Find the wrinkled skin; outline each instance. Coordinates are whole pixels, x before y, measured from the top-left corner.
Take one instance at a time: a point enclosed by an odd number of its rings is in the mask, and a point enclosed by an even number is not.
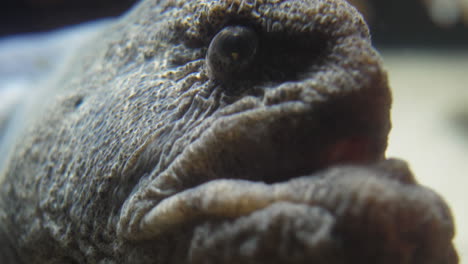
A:
[[[27,123],[2,170],[0,221],[0,263],[314,263],[401,263],[450,264],[459,262],[452,244],[454,229],[450,210],[438,195],[417,183],[404,162],[384,157],[389,128],[390,93],[379,56],[371,46],[368,30],[360,15],[343,0],[175,1],[149,0],[141,3],[117,23],[108,28],[94,41],[85,46],[59,77],[33,97],[37,99],[26,109]],[[257,35],[258,45],[250,60],[239,69],[214,63],[207,54],[212,38],[223,29],[234,24],[249,28],[249,36]]]

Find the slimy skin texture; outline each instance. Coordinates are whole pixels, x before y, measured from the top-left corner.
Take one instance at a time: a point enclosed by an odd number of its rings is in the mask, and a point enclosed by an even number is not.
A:
[[[225,0],[163,1],[147,0],[140,3],[124,17],[82,48],[65,69],[35,96],[35,103],[28,106],[26,123],[1,172],[0,201],[0,263],[155,263],[159,264],[236,263],[402,263],[451,264],[459,262],[452,243],[454,228],[449,208],[437,194],[417,183],[404,162],[385,158],[391,97],[381,59],[371,45],[368,28],[356,10],[343,0],[265,0],[247,1]],[[211,42],[220,31],[231,26],[246,27],[259,38],[246,64],[232,71],[241,53],[233,55],[222,68],[216,65],[207,54]]]

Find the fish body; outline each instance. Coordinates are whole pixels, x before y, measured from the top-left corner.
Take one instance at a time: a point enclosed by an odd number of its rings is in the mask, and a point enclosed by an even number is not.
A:
[[[391,95],[380,57],[371,45],[368,28],[359,13],[343,0],[261,0],[251,1],[229,0],[163,1],[147,0],[140,3],[119,21],[103,30],[99,36],[82,47],[68,65],[38,93],[26,109],[26,123],[4,165],[0,190],[0,259],[2,263],[389,263],[458,263],[452,243],[453,223],[448,207],[435,193],[417,184],[404,162],[384,159],[390,123]]]

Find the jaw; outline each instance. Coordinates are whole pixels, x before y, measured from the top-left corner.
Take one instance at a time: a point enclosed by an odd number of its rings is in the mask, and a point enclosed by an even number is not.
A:
[[[183,242],[185,255],[181,258],[190,263],[327,263],[457,263],[457,257],[451,242],[454,233],[451,215],[443,200],[429,189],[417,185],[405,164],[397,160],[387,160],[365,166],[335,166],[310,175],[289,180],[285,182],[270,184],[243,180],[221,179],[208,182],[166,198],[150,211],[143,219],[141,227],[147,231],[170,239],[185,237],[190,243]]]
[[[216,220],[197,226],[191,246],[191,261],[202,263],[209,255],[219,263],[236,263],[254,259],[275,263],[308,263],[312,262],[335,263],[456,263],[457,258],[451,243],[454,233],[450,213],[444,202],[432,191],[416,185],[404,163],[393,160],[389,160],[369,166],[339,166],[305,177],[295,179],[263,189],[254,187],[243,191],[242,200],[257,195],[250,204],[257,205],[263,201],[269,205],[233,220],[222,221]],[[221,248],[222,254],[207,254]]]

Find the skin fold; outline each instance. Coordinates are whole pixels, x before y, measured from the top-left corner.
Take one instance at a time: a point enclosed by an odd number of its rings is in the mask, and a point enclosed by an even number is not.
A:
[[[449,208],[435,192],[418,184],[404,161],[385,158],[390,119],[391,95],[380,57],[371,45],[368,29],[360,14],[344,0],[260,0],[252,1],[226,0],[164,1],[149,0],[141,2],[117,22],[107,27],[92,41],[86,43],[58,74],[34,93],[23,111],[25,118],[0,173],[0,263],[7,263],[308,263],[459,263],[453,244],[454,226]]]

